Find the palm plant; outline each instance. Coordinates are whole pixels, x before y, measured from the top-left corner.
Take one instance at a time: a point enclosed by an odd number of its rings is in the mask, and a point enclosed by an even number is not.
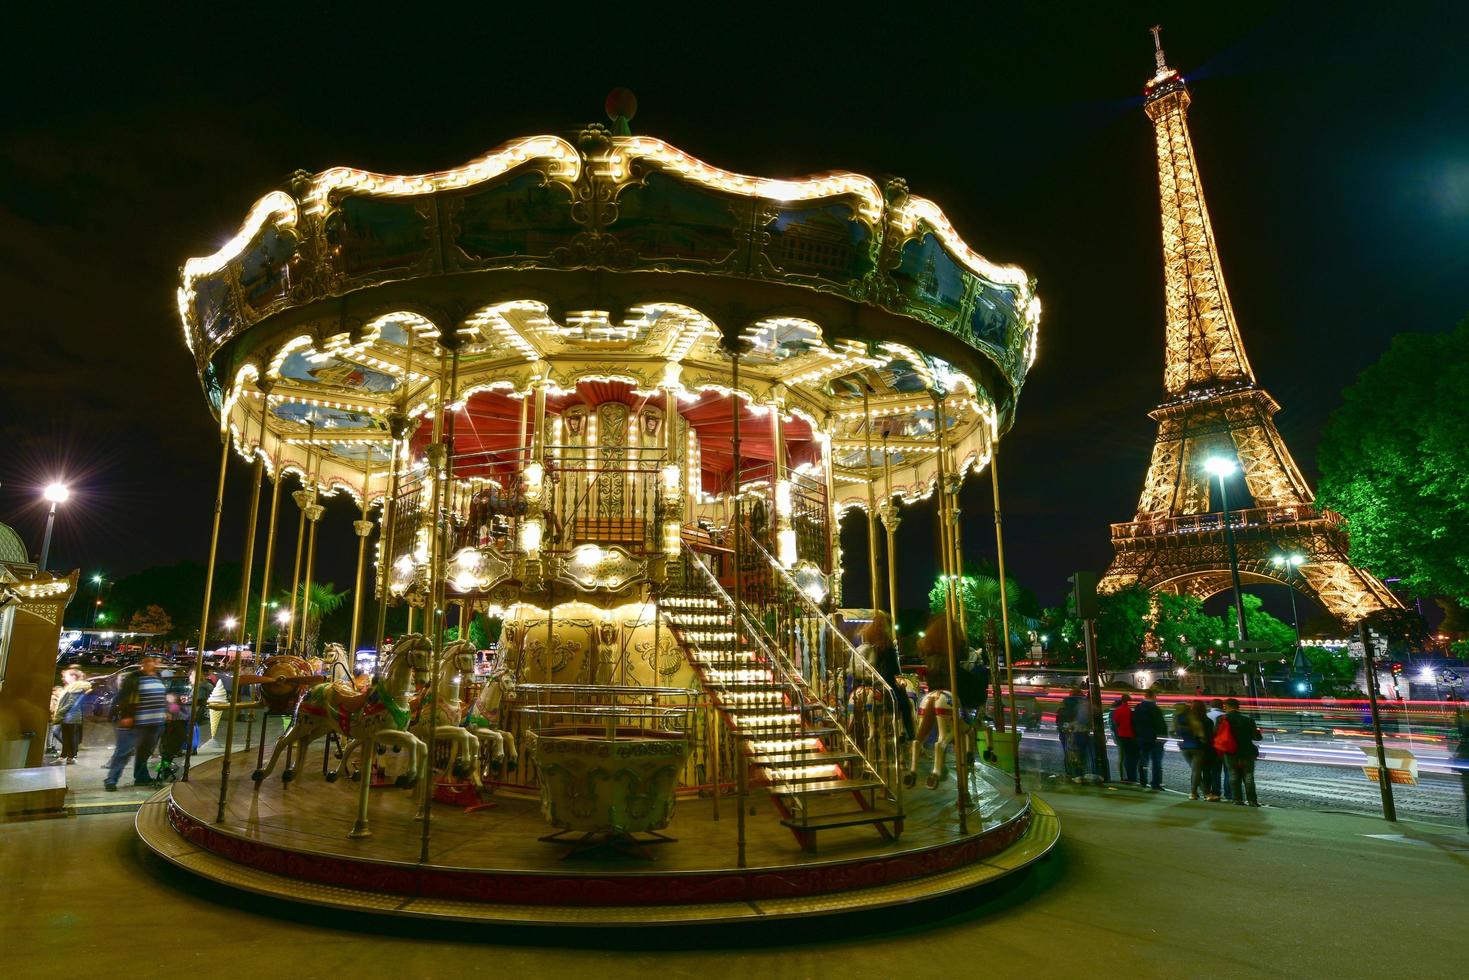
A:
[[[301,648],[306,656],[316,652],[322,619],[341,608],[351,590],[335,591],[333,583],[311,583],[309,598],[304,581],[298,587],[295,598],[296,617],[300,626]],[[276,598],[281,608],[289,609],[292,604],[292,594],[287,590]]]

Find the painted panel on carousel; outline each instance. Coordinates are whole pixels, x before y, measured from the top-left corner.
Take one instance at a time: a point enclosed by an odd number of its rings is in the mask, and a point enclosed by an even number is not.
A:
[[[747,220],[750,205],[746,202],[689,185],[662,173],[652,173],[641,183],[624,187],[618,197],[618,218],[607,230],[623,246],[630,247],[639,258],[658,260],[681,260],[699,265],[719,266],[731,262],[740,246],[736,232]]]
[[[548,181],[537,172],[522,174],[503,185],[462,196],[446,204],[455,226],[454,241],[463,257],[470,261],[526,256],[545,257],[582,229],[571,218],[569,189],[563,184]]]
[[[386,373],[335,358],[320,359],[299,351],[291,354],[281,363],[280,376],[290,380],[351,392],[384,393],[393,391],[397,384],[396,379]]]
[[[400,270],[409,270],[427,264],[434,254],[430,220],[419,210],[425,205],[416,199],[384,199],[365,197],[350,197],[343,200],[327,222],[327,238],[337,251],[341,270],[350,277]]]
[[[288,266],[296,251],[297,242],[294,236],[274,226],[267,226],[253,245],[242,254],[238,267],[239,282],[246,304],[254,310],[263,311],[286,299],[290,288]]]
[[[800,208],[782,208],[768,227],[770,241],[764,248],[763,257],[769,265],[783,274],[815,278],[836,284],[844,284],[864,278],[874,267],[871,251],[872,236],[867,224],[857,220],[851,206],[839,203]]]
[[[906,312],[917,314],[947,329],[952,329],[961,311],[970,275],[943,247],[935,235],[927,233],[904,244],[900,264],[891,274],[906,302]]]
[[[1014,296],[1012,290],[981,283],[970,319],[970,327],[974,339],[987,344],[1000,351],[1006,350],[1007,333],[1017,318],[1014,312]]]
[[[195,295],[194,304],[198,324],[211,350],[244,327],[245,322],[229,285],[224,276],[196,280],[194,286]]]
[[[382,429],[381,424],[368,414],[330,407],[315,406],[299,402],[286,401],[276,404],[272,410],[272,414],[283,420],[304,425],[313,422],[317,429]]]

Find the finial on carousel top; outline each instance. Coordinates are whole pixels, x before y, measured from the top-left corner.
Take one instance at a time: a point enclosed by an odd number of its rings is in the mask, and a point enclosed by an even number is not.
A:
[[[606,114],[613,125],[613,136],[628,136],[632,135],[629,123],[637,111],[637,99],[632,91],[623,87],[614,88],[607,96],[604,105]]]

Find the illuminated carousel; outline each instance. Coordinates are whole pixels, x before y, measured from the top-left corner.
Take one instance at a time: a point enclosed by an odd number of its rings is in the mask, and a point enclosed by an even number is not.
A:
[[[786,181],[726,173],[654,138],[630,135],[624,111],[613,128],[515,140],[453,171],[395,177],[342,168],[304,174],[259,200],[229,244],[184,266],[178,298],[185,339],[222,432],[219,497],[233,452],[255,466],[241,599],[269,593],[277,546],[295,549],[292,595],[314,578],[318,520],[332,497],[359,510],[351,635],[324,668],[282,610],[290,654],[236,667],[235,702],[289,718],[285,734],[247,749],[229,724],[223,757],[202,761],[140,811],[139,832],[165,858],[217,882],[292,899],[413,916],[524,923],[636,924],[753,919],[884,906],[967,889],[1028,865],[1056,840],[1055,815],[992,760],[1006,755],[1003,714],[972,755],[935,752],[932,774],[903,740],[897,700],[921,693],[908,677],[895,690],[857,653],[843,607],[838,521],[853,508],[866,513],[873,592],[863,609],[892,609],[897,591],[893,539],[903,505],[929,499],[941,511],[941,567],[957,572],[959,483],[991,463],[1036,350],[1039,303],[1023,270],[989,262],[962,241],[938,207],[905,187],[842,171]],[[408,629],[388,636],[387,605],[407,606]],[[264,570],[251,581],[257,525],[264,522]],[[374,621],[361,612],[364,589],[384,597]],[[268,634],[264,612],[238,639]],[[502,625],[492,644],[475,624]]]

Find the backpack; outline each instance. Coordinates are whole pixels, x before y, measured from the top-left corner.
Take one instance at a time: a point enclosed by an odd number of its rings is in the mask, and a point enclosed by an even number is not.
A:
[[[1213,746],[1216,751],[1222,754],[1233,754],[1237,752],[1238,746],[1233,732],[1227,718],[1220,718],[1217,724],[1213,740]]]

